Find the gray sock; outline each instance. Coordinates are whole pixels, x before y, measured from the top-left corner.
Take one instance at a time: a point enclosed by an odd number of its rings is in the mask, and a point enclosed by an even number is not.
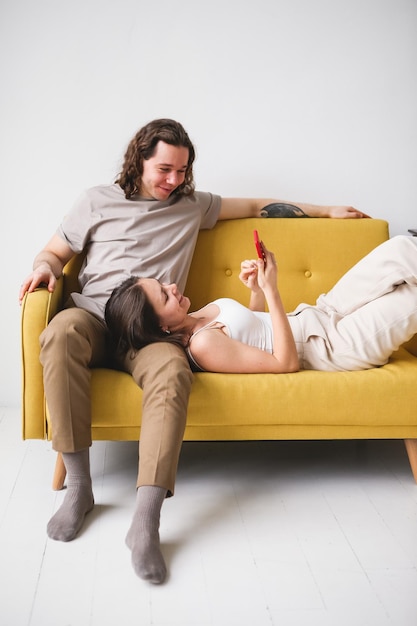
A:
[[[93,508],[94,502],[90,473],[89,454],[89,448],[73,453],[63,453],[63,459],[67,472],[67,488],[65,497],[62,505],[49,522],[47,528],[47,534],[52,539],[60,541],[69,541],[73,540],[81,528],[86,514]]]
[[[166,566],[160,549],[159,528],[161,508],[167,493],[166,489],[153,486],[142,486],[137,490],[136,507],[131,525],[126,538],[126,543],[132,552],[132,564],[136,573],[140,578],[156,584],[162,583],[166,576]]]

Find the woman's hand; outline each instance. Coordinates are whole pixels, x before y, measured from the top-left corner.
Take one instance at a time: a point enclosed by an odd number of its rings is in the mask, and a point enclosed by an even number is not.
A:
[[[256,260],[245,260],[241,262],[241,270],[239,276],[239,278],[244,285],[256,293],[260,290],[257,277],[258,273],[258,268]]]
[[[241,271],[239,275],[239,278],[243,284],[251,290],[249,309],[255,311],[265,311],[265,297],[263,292],[258,283],[258,264],[256,260],[246,260],[241,262]]]
[[[271,288],[274,290],[277,290],[277,279],[278,273],[276,260],[274,254],[267,249],[264,244],[265,260],[265,264],[263,260],[259,260],[256,262],[258,271],[257,274],[257,283],[264,293],[266,289]]]

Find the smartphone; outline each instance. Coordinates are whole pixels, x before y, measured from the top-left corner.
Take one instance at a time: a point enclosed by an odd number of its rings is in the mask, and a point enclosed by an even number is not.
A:
[[[264,248],[262,242],[259,237],[258,231],[256,230],[255,229],[253,233],[254,237],[254,241],[258,256],[258,258],[263,260],[265,262],[266,260]]]

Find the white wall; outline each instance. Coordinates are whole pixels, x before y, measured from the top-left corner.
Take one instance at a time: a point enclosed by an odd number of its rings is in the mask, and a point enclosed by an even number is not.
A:
[[[3,309],[1,331],[0,405],[18,404],[20,391],[19,313],[16,295],[22,278],[29,272],[33,257],[52,234],[64,214],[83,188],[115,179],[127,142],[143,123],[160,116],[175,117],[184,124],[197,147],[196,177],[198,188],[232,196],[273,196],[295,201],[348,204],[389,221],[392,235],[416,226],[417,104],[416,40],[417,8],[416,0],[209,0],[168,0],[3,0],[0,7],[0,69],[2,113],[0,131],[2,238]]]

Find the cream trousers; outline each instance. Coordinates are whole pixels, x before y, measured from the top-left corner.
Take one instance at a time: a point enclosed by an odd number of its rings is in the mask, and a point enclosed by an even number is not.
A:
[[[417,241],[407,236],[396,236],[384,242],[361,260],[343,276],[327,294],[323,294],[318,298],[315,306],[300,305],[293,316],[289,316],[296,342],[302,368],[333,371],[343,370],[348,371],[367,369],[385,364],[392,353],[417,332]]]

